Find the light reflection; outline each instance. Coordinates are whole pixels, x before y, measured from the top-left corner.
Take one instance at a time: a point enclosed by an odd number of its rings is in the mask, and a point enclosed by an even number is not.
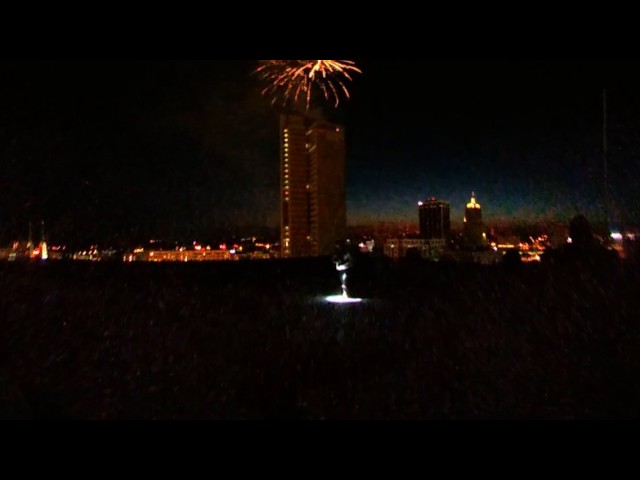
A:
[[[343,295],[331,295],[333,296],[329,296],[325,297],[325,300],[330,303],[338,304],[342,304],[361,303],[363,300],[359,298],[353,298]]]

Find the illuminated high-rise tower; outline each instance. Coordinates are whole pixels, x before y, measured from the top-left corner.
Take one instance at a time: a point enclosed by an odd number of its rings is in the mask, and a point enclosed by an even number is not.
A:
[[[40,245],[40,251],[41,259],[43,260],[47,260],[48,258],[48,248],[45,237],[45,223],[43,219],[41,223],[42,231],[42,237]]]
[[[425,202],[419,202],[419,211],[420,233],[421,238],[430,240],[435,239],[449,239],[450,235],[450,203],[437,200],[433,197]]]
[[[344,238],[346,230],[345,161],[344,130],[341,126],[297,113],[281,114],[281,236],[282,256],[287,257],[297,257],[327,255],[333,253],[336,241]]]
[[[481,205],[476,202],[475,194],[473,191],[470,202],[466,205],[464,221],[463,233],[465,241],[469,247],[478,248],[484,246],[486,238],[482,221],[482,214]]]
[[[30,221],[28,225],[29,226],[28,235],[27,250],[27,254],[29,258],[31,257],[34,249],[34,245],[32,237],[32,225]]]

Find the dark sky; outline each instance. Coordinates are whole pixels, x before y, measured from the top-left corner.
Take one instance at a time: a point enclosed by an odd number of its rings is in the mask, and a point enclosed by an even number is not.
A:
[[[414,218],[416,202],[432,194],[451,201],[456,221],[460,221],[464,205],[474,189],[489,218],[525,217],[530,218],[567,217],[579,211],[595,216],[601,211],[602,162],[603,87],[608,90],[609,154],[610,175],[619,216],[637,221],[640,205],[636,187],[640,163],[640,93],[637,87],[640,76],[640,63],[610,62],[440,62],[418,61],[372,62],[361,61],[364,72],[347,111],[351,148],[349,160],[351,213],[366,216],[406,216]]]
[[[122,241],[155,237],[179,239],[207,237],[235,225],[278,225],[278,146],[277,115],[260,93],[260,85],[251,72],[257,61],[71,61],[3,62],[0,88],[0,239],[3,243],[26,233],[26,221],[46,219],[50,236],[67,242]],[[580,211],[594,217],[600,214],[602,182],[602,89],[608,88],[609,166],[618,218],[637,223],[640,216],[640,196],[635,185],[640,169],[640,62],[517,62],[398,60],[388,61],[356,60],[364,73],[352,84],[352,100],[328,114],[347,126],[348,168],[348,213],[350,224],[379,220],[415,221],[417,201],[432,195],[451,201],[455,224],[470,193],[474,189],[488,219],[517,218],[566,218]]]

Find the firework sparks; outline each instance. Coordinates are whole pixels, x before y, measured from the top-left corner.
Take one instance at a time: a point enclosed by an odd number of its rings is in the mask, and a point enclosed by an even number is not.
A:
[[[296,103],[300,100],[304,100],[308,111],[314,91],[319,91],[325,99],[334,103],[334,107],[338,107],[342,93],[347,99],[351,98],[345,82],[351,82],[353,73],[362,73],[352,60],[265,60],[260,62],[260,66],[256,69],[255,73],[268,84],[262,91],[263,95],[272,97],[272,105],[281,100],[284,105],[289,101]]]

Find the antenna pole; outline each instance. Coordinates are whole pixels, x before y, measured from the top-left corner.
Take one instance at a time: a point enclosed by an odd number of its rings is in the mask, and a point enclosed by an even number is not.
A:
[[[608,176],[607,143],[607,99],[606,88],[603,91],[603,165],[604,187],[604,204],[606,228],[608,230],[610,226],[609,217],[609,199]]]

